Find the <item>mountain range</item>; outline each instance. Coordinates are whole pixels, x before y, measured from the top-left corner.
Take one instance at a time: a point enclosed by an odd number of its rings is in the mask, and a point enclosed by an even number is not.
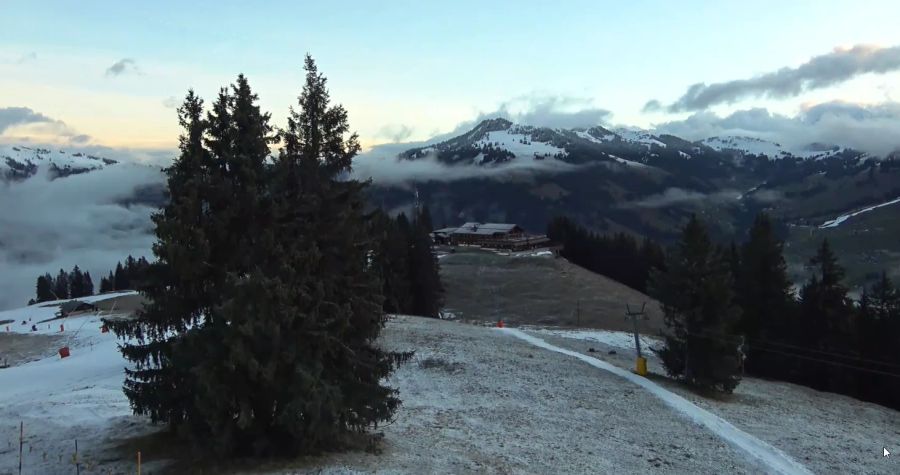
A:
[[[812,144],[800,150],[752,137],[713,137],[697,141],[631,128],[552,128],[513,123],[502,118],[484,120],[461,134],[406,148],[393,144],[390,154],[367,166],[374,181],[369,191],[371,204],[394,212],[409,211],[417,199],[430,208],[435,226],[449,226],[468,221],[515,222],[533,232],[543,232],[550,219],[563,214],[598,232],[622,232],[671,242],[692,212],[709,224],[713,235],[719,242],[740,241],[757,213],[764,210],[777,220],[794,277],[802,278],[805,260],[822,238],[828,237],[847,262],[852,282],[859,284],[883,269],[900,275],[900,203],[900,156],[878,157],[838,145]],[[165,203],[163,175],[96,155],[46,148],[4,145],[0,147],[0,183],[8,187],[42,178],[52,188],[58,179],[115,169],[117,178],[141,174],[134,187],[103,198],[123,207],[143,206],[152,208]],[[397,170],[417,170],[393,181],[379,178]],[[360,157],[358,178],[367,178],[364,157]]]
[[[436,225],[451,225],[467,221],[514,222],[539,233],[553,216],[566,215],[598,232],[625,232],[670,242],[691,213],[696,213],[707,222],[718,242],[741,241],[756,214],[764,210],[777,220],[796,277],[800,277],[814,240],[851,233],[866,233],[873,248],[847,250],[851,276],[857,283],[872,277],[881,267],[898,274],[900,259],[899,225],[859,228],[869,220],[885,215],[900,218],[900,206],[891,202],[900,196],[900,161],[896,155],[878,157],[838,145],[813,144],[798,150],[753,137],[713,137],[697,141],[631,128],[608,128],[600,127],[565,129],[521,125],[501,118],[484,120],[458,136],[401,151],[397,156],[398,167],[407,162],[434,162],[440,166],[432,176],[424,175],[406,183],[374,184],[371,197],[375,203],[392,210],[407,210],[416,199],[430,207]],[[821,227],[843,215],[883,203],[890,203],[837,226]],[[462,167],[470,171],[457,180],[444,178]]]

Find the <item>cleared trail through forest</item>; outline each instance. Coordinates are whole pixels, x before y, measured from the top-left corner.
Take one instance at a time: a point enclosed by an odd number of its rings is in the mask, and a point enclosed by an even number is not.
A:
[[[612,373],[640,386],[695,423],[705,427],[736,448],[748,454],[749,460],[768,473],[791,474],[811,474],[812,472],[780,450],[741,430],[725,420],[703,409],[649,380],[604,361],[550,344],[541,339],[513,328],[502,328],[497,330],[514,336],[538,347],[577,358],[595,367]]]

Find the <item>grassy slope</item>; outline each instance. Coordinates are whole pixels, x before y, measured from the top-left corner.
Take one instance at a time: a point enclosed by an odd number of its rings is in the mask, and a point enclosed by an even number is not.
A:
[[[446,290],[446,308],[462,319],[471,320],[495,321],[501,316],[510,323],[573,326],[619,330],[632,330],[631,322],[624,317],[626,303],[639,309],[643,301],[647,303],[648,319],[640,323],[641,331],[656,334],[662,327],[662,320],[657,304],[647,296],[605,277],[580,268],[562,258],[504,256],[474,248],[457,248],[457,252],[441,258],[441,274]],[[576,312],[580,306],[580,325]]]

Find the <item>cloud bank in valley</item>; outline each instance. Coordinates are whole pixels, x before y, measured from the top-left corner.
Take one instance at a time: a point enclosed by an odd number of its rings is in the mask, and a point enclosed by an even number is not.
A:
[[[90,272],[97,287],[102,276],[128,255],[151,257],[151,246],[154,241],[150,216],[155,209],[135,202],[135,190],[158,188],[163,182],[163,176],[157,167],[128,164],[118,164],[100,170],[50,181],[42,176],[36,176],[19,183],[0,184],[0,220],[0,289],[0,309],[22,306],[33,296],[36,276],[49,272],[54,275],[62,268],[69,272],[75,264]]]
[[[885,73],[900,70],[900,46],[882,47],[867,45],[858,45],[851,48],[838,48],[829,53],[817,56],[795,68],[787,67],[751,78],[710,84],[700,83],[694,84],[676,101],[664,107],[658,100],[650,100],[644,107],[644,111],[664,110],[670,113],[700,111],[719,104],[731,104],[747,98],[765,98],[780,99],[799,96],[803,92],[832,86],[866,73]]]
[[[657,133],[667,133],[691,140],[699,140],[710,137],[730,135],[755,137],[779,143],[790,148],[801,149],[813,143],[833,144],[853,148],[882,157],[900,148],[900,103],[888,102],[877,104],[858,104],[838,101],[806,106],[798,115],[793,117],[769,112],[763,108],[740,110],[723,117],[708,111],[695,113],[685,119],[657,124],[653,130]]]
[[[440,162],[432,155],[413,160],[401,159],[396,156],[401,152],[419,145],[418,144],[392,144],[378,147],[355,158],[353,162],[352,177],[362,180],[371,179],[374,184],[382,186],[401,186],[417,182],[449,182],[472,178],[481,178],[501,181],[526,177],[539,173],[563,173],[577,170],[585,165],[575,165],[552,159],[534,160],[529,158],[517,159],[495,165],[471,165],[467,164],[451,165]]]

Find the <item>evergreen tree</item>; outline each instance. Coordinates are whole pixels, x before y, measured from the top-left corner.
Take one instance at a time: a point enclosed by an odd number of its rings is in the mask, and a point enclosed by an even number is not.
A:
[[[37,277],[36,290],[36,302],[41,302],[54,300],[53,293],[53,278],[48,274]]]
[[[101,277],[99,292],[102,293],[108,292],[112,291],[112,285],[110,281],[107,277]]]
[[[733,332],[740,315],[740,309],[734,305],[732,277],[729,272],[727,258],[710,242],[706,227],[693,215],[681,234],[680,240],[667,256],[664,271],[653,271],[651,279],[651,289],[661,304],[668,331],[665,335],[665,346],[658,352],[669,374],[683,379],[693,386],[731,392],[740,383],[741,374],[740,338],[735,337]]]
[[[134,369],[126,369],[125,392],[136,414],[149,416],[153,422],[164,422],[172,429],[190,438],[204,420],[194,401],[205,403],[209,411],[224,411],[220,404],[207,400],[198,401],[193,393],[201,365],[204,355],[198,353],[209,349],[199,346],[201,328],[221,328],[225,322],[216,321],[213,313],[214,301],[209,289],[213,284],[211,276],[217,263],[211,260],[210,243],[205,236],[210,208],[208,195],[211,160],[203,145],[203,137],[207,126],[203,114],[203,101],[191,90],[178,110],[179,121],[184,131],[180,138],[180,156],[166,171],[170,202],[152,217],[157,238],[152,250],[159,260],[151,269],[151,277],[142,292],[147,296],[148,303],[133,321],[106,321],[119,338],[131,340],[122,344],[122,355],[134,364]],[[121,290],[125,271],[120,263],[107,279],[107,284],[114,290]],[[213,348],[206,358],[224,358],[222,348]],[[220,346],[229,344],[223,339]]]
[[[127,275],[120,261],[115,268],[114,281],[113,285],[115,290],[124,290],[130,288]]]
[[[128,371],[125,390],[135,412],[169,424],[200,446],[212,448],[223,454],[303,452],[332,447],[346,431],[359,431],[389,418],[399,404],[395,391],[380,384],[405,355],[385,352],[372,343],[384,325],[382,286],[373,256],[376,250],[363,209],[363,184],[347,178],[352,157],[360,150],[355,135],[349,135],[346,110],[330,105],[324,77],[318,73],[312,58],[306,58],[307,80],[296,111],[291,110],[281,152],[274,166],[265,165],[273,139],[268,114],[262,114],[243,75],[230,90],[224,89],[204,119],[202,102],[191,91],[179,111],[183,132],[178,160],[167,171],[171,202],[155,218],[157,241],[153,248],[159,262],[151,264],[143,291],[151,302],[135,321],[109,322],[120,336],[136,339],[123,345],[123,354],[136,366]]]
[[[380,270],[384,300],[383,308],[386,313],[411,313],[411,290],[409,258],[409,251],[410,245],[408,231],[408,224],[403,228],[399,223],[399,216],[397,221],[383,213],[378,212],[372,222],[373,236],[377,236],[378,245],[374,255],[374,259]]]
[[[440,280],[438,260],[432,249],[432,243],[430,235],[430,227],[431,219],[427,208],[419,209],[410,228],[410,237],[409,258],[411,291],[412,299],[411,314],[438,317],[443,303],[443,288]]]
[[[800,290],[801,330],[796,333],[800,346],[834,354],[847,354],[853,351],[853,343],[858,337],[854,323],[852,303],[847,295],[847,289],[842,283],[845,272],[838,262],[826,238],[814,257],[810,259],[810,265],[816,269],[814,274]],[[831,365],[823,362],[819,364],[812,363],[805,365],[803,378],[818,389],[836,390],[854,385],[852,371],[838,369],[836,365]]]
[[[69,292],[71,298],[79,298],[84,296],[83,280],[84,278],[83,274],[77,265],[73,269],[69,276]]]
[[[872,286],[869,295],[869,308],[873,315],[876,319],[885,321],[897,316],[900,311],[900,294],[884,271],[880,275],[879,280]]]
[[[90,296],[94,294],[94,284],[91,277],[90,272],[85,272],[83,275],[82,291],[84,296]]]
[[[751,228],[748,241],[742,246],[739,257],[732,258],[735,275],[737,302],[743,312],[739,329],[747,337],[748,347],[746,367],[747,371],[755,374],[770,375],[781,367],[781,357],[767,350],[767,344],[780,340],[787,335],[794,305],[791,283],[787,274],[787,269],[782,250],[784,245],[775,235],[771,220],[766,214],[760,214],[756,218]],[[734,257],[737,253],[732,251]]]
[[[69,282],[68,275],[62,268],[59,272],[54,282],[53,294],[54,299],[66,299],[70,298]]]

